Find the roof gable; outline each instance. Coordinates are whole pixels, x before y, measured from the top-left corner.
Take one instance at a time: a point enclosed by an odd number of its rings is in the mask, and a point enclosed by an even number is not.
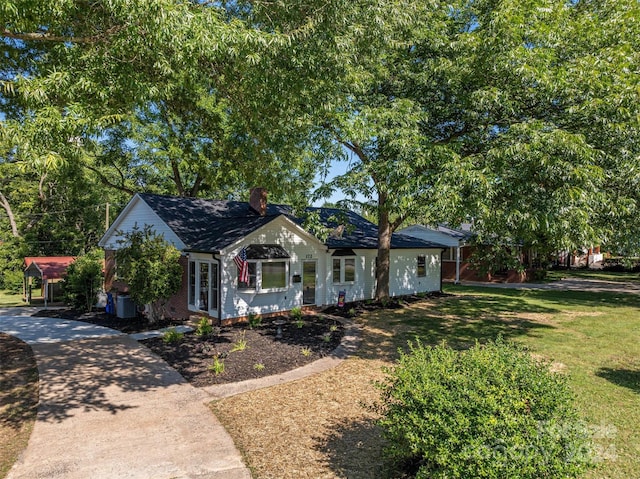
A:
[[[245,202],[213,200],[159,195],[142,193],[135,196],[114,224],[122,222],[121,217],[130,211],[130,204],[137,198],[145,203],[152,211],[182,242],[184,250],[203,252],[218,252],[241,241],[244,237],[268,224],[278,218],[286,218],[303,231],[312,236],[304,227],[304,219],[293,216],[292,207],[268,203],[264,217],[260,215]],[[308,208],[307,212],[317,214],[321,223],[326,227],[335,229],[343,225],[339,234],[330,235],[323,243],[329,248],[377,249],[378,241],[378,227],[356,213],[332,208]],[[426,241],[422,239],[400,234],[392,234],[391,248],[444,248],[442,244]],[[100,242],[103,246],[107,234]]]
[[[40,276],[44,279],[58,279],[64,276],[69,265],[74,262],[76,258],[71,256],[64,256],[60,257],[24,257],[25,269],[25,274],[28,276]]]

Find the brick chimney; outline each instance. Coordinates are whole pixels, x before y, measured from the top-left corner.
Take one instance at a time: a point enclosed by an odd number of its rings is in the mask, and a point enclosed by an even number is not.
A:
[[[250,193],[249,206],[257,213],[261,216],[265,216],[267,207],[267,190],[263,188],[251,188]]]

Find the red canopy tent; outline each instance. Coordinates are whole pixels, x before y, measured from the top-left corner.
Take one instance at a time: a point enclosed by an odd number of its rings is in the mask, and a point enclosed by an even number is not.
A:
[[[46,305],[48,300],[53,298],[53,289],[49,287],[54,283],[59,282],[64,276],[68,267],[77,258],[70,256],[57,256],[53,257],[25,257],[24,260],[25,267],[24,272],[24,292],[26,301],[30,303],[30,293],[27,297],[27,290],[30,286],[29,282],[29,278],[38,277],[42,279],[42,295]]]

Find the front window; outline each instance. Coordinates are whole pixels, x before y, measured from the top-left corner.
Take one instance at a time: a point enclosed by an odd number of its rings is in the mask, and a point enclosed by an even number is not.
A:
[[[339,259],[334,258],[333,261],[333,282],[336,283],[340,283],[341,281],[341,260]]]
[[[419,255],[417,258],[417,276],[420,277],[426,277],[426,259],[425,255]]]
[[[243,289],[255,289],[257,282],[257,276],[256,272],[257,268],[257,262],[248,262],[248,281],[240,281],[240,269],[238,266],[237,270],[238,284],[238,288]]]
[[[344,258],[344,282],[355,282],[355,258]]]
[[[262,262],[262,289],[267,289],[284,288],[287,286],[286,275],[286,262],[282,261],[283,262]]]
[[[355,266],[356,264],[355,258],[346,258],[333,258],[333,283],[350,283],[355,282],[356,268]]]
[[[250,290],[261,292],[284,290],[288,287],[289,267],[289,261],[290,257],[286,250],[279,245],[275,244],[252,244],[241,249],[233,259],[236,265],[238,286],[238,290]],[[248,266],[248,281],[241,281],[242,277],[242,272],[241,268],[244,264]]]
[[[218,310],[218,263],[211,263],[210,293],[210,309],[214,310]]]

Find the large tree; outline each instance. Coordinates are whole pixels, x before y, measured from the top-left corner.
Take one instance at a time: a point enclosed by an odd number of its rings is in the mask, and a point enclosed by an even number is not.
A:
[[[278,24],[250,20],[238,3],[178,2],[171,0],[146,0],[87,3],[49,1],[11,0],[2,7],[5,20],[0,46],[7,60],[2,70],[0,99],[8,111],[0,132],[21,160],[49,167],[65,161],[89,168],[105,186],[129,193],[146,190],[185,195],[234,193],[261,184],[277,195],[297,197],[312,184],[315,157],[308,153],[308,136],[290,108],[305,90],[307,98],[317,98],[315,81],[306,81],[322,69],[308,59],[310,40],[328,31],[315,25],[328,9],[324,1],[289,7],[256,3],[258,9],[267,8]],[[338,8],[332,5],[333,19]],[[323,58],[319,51],[312,58]]]
[[[559,2],[546,0],[476,1],[390,2],[387,8],[402,14],[373,19],[380,27],[342,87],[342,102],[320,124],[326,133],[349,154],[351,169],[330,185],[365,197],[375,205],[379,227],[377,298],[387,297],[390,235],[408,219],[429,224],[445,221],[458,222],[466,216],[473,217],[480,239],[489,241],[498,236],[524,245],[548,248],[575,247],[604,239],[608,231],[608,219],[616,214],[617,207],[635,208],[637,197],[627,173],[637,179],[638,157],[638,49],[640,6],[636,0]]]

